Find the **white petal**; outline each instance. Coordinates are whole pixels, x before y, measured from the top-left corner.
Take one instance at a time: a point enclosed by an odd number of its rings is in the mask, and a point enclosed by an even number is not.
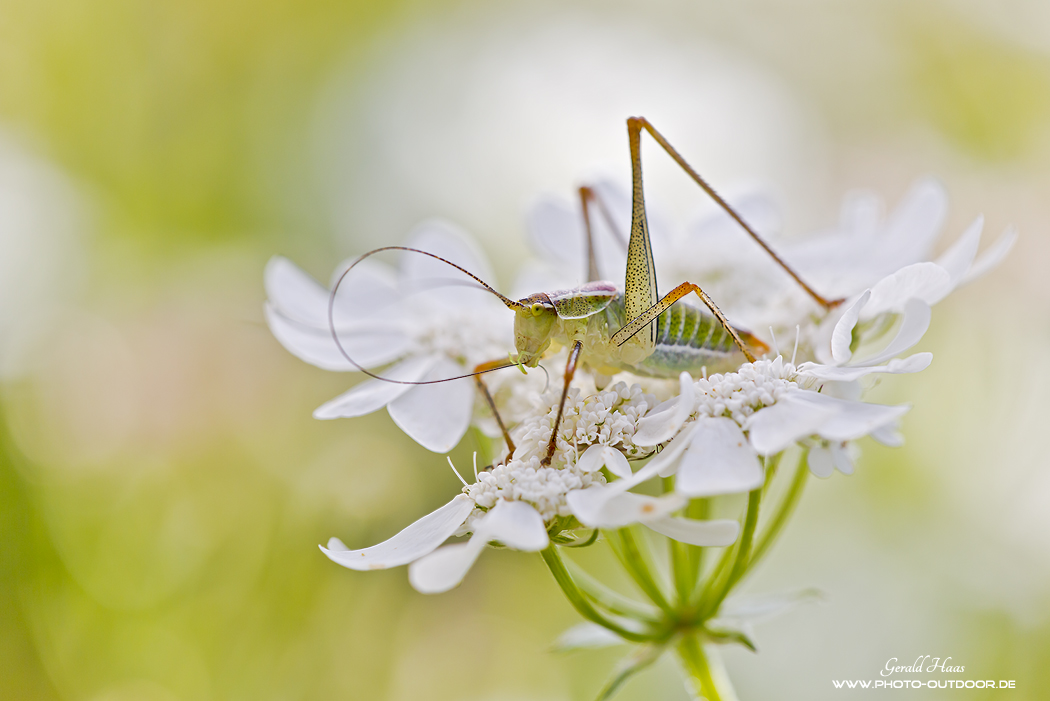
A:
[[[712,547],[727,546],[736,541],[741,527],[737,521],[728,519],[712,520],[698,520],[668,516],[663,518],[646,521],[645,526],[661,534],[677,541],[699,546]]]
[[[834,399],[835,402],[841,402],[841,410],[821,425],[817,430],[817,434],[829,440],[842,442],[862,437],[883,426],[894,423],[911,408],[907,405],[892,406]]]
[[[467,430],[473,412],[474,386],[471,377],[433,384],[412,386],[409,391],[388,403],[388,412],[396,424],[407,434],[421,445],[434,452],[445,453],[457,445]],[[449,359],[441,359],[425,377],[429,381],[464,375],[466,369]]]
[[[298,324],[325,329],[329,328],[330,291],[283,257],[275,256],[268,262],[264,275],[264,282],[269,302],[281,315]],[[375,260],[365,260],[354,267],[353,271],[342,279],[334,305],[333,319],[340,328],[344,325],[380,317],[390,317],[392,307],[396,308],[400,301],[392,268]],[[354,260],[349,260],[337,268],[333,283]]]
[[[893,251],[896,259],[904,263],[923,260],[929,257],[930,249],[945,220],[947,209],[947,196],[943,186],[937,181],[931,178],[925,178],[914,183],[901,201],[890,214],[880,246]]]
[[[688,450],[684,453],[679,466],[675,482],[675,491],[691,497],[711,496],[749,491],[760,487],[764,480],[764,472],[755,452],[736,422],[724,417],[698,420]]]
[[[743,427],[749,432],[749,441],[759,455],[770,455],[780,452],[800,439],[814,434],[820,426],[840,410],[833,404],[820,401],[823,397],[815,392],[800,391],[787,394],[779,399],[774,405],[760,409],[749,418]]]
[[[854,464],[845,447],[840,444],[831,444],[830,449],[833,466],[843,474],[848,475],[852,475],[854,471]]]
[[[327,312],[329,300],[329,291],[287,259],[280,256],[274,256],[268,261],[264,273],[264,284],[268,300],[283,314],[299,321],[319,326],[327,326]]]
[[[810,449],[808,456],[808,466],[812,474],[820,478],[829,478],[833,473],[834,469],[832,457],[830,450],[822,446],[817,446]]]
[[[500,500],[477,525],[476,536],[484,538],[485,542],[498,541],[509,547],[519,551],[532,552],[542,550],[549,545],[549,538],[542,518],[535,508],[525,502]]]
[[[696,421],[687,424],[679,434],[654,458],[635,474],[636,485],[642,481],[639,475],[646,470],[650,471],[649,476],[659,475],[661,477],[669,477],[677,472],[680,462],[680,457],[689,447],[692,434],[698,427]]]
[[[919,342],[929,327],[931,319],[931,310],[928,304],[923,300],[915,298],[907,301],[904,305],[900,328],[892,341],[880,352],[861,361],[856,364],[871,365],[876,365],[892,358],[909,349]]]
[[[629,493],[611,493],[611,488],[607,486],[595,485],[583,490],[574,490],[567,495],[568,505],[578,520],[585,525],[592,528],[620,528],[634,523],[643,522],[663,517],[685,506],[688,500],[682,495],[675,492],[656,497]]]
[[[329,541],[328,548],[320,548],[334,562],[354,570],[384,569],[406,564],[432,552],[461,526],[474,508],[474,503],[467,495],[460,494],[440,508],[416,521],[388,540],[371,547],[354,551],[348,550],[342,542],[334,538]]]
[[[430,594],[441,593],[452,589],[461,582],[484,548],[485,543],[481,538],[473,537],[467,542],[447,545],[412,563],[409,568],[409,582],[419,593]]]
[[[577,468],[584,473],[596,472],[604,466],[608,468],[611,473],[622,479],[630,478],[633,473],[626,457],[619,451],[608,446],[595,444],[589,447],[580,458],[577,463]]]
[[[1013,228],[1008,228],[1004,234],[977,259],[960,281],[959,286],[964,285],[982,276],[998,265],[1010,251],[1016,241],[1018,234]]]
[[[900,431],[897,423],[893,422],[880,427],[872,431],[870,437],[886,447],[899,447],[903,445],[904,441],[903,435]]]
[[[472,279],[447,264],[429,256],[404,252],[399,271],[399,287],[407,293],[419,292],[410,298],[411,302],[439,308],[446,307],[459,307],[477,303],[482,299],[487,299],[489,293],[480,290]],[[462,229],[450,223],[439,220],[431,220],[421,224],[415,228],[409,238],[408,246],[436,255],[460,266],[490,285],[494,283],[492,273],[482,252]]]
[[[391,382],[375,379],[370,379],[355,386],[350,390],[323,405],[314,411],[313,416],[317,419],[330,419],[363,416],[379,409],[411,390],[414,385]],[[383,371],[381,375],[392,380],[400,380],[408,382],[420,381],[433,368],[438,360],[432,356],[416,356]]]
[[[625,644],[625,640],[603,626],[588,622],[575,625],[561,634],[552,647],[557,651],[568,651],[580,649],[596,649]]]
[[[843,315],[835,325],[831,340],[832,358],[839,363],[846,363],[852,355],[850,348],[852,341],[852,332],[858,321],[861,309],[867,304],[871,296],[871,291],[867,290],[860,297]]]
[[[798,369],[800,375],[820,380],[839,382],[851,382],[869,374],[906,374],[919,372],[925,369],[931,364],[933,355],[928,352],[922,352],[900,359],[894,359],[885,365],[865,366],[852,366],[840,367],[821,365],[814,363],[803,363]]]
[[[964,232],[954,244],[934,262],[944,269],[949,275],[952,287],[956,286],[971,267],[975,258],[979,244],[984,221],[983,216],[979,216]]]
[[[910,265],[884,278],[873,286],[869,303],[863,311],[864,318],[871,318],[883,312],[902,310],[907,301],[914,298],[922,300],[929,304],[941,299],[952,289],[951,279],[947,271],[934,263],[924,262]]]
[[[459,543],[443,547],[412,563],[409,569],[409,579],[412,586],[422,593],[438,593],[447,591],[460,583],[488,542],[497,540],[518,550],[535,551],[544,549],[549,543],[545,527],[539,513],[531,506],[523,502],[508,502],[502,500],[476,523],[474,534],[467,543]]]
[[[323,369],[338,371],[352,371],[357,369],[346,358],[336,345],[328,326],[316,327],[288,318],[269,303],[263,309],[272,334],[287,350],[300,359]],[[369,368],[388,363],[402,357],[411,348],[411,341],[400,322],[396,319],[386,322],[372,322],[339,327],[340,342],[345,352],[362,367]]]
[[[644,447],[654,446],[669,440],[676,435],[695,409],[696,403],[695,395],[696,391],[695,384],[689,373],[683,371],[680,375],[680,392],[671,405],[662,405],[639,421],[637,430],[632,439],[635,444]]]

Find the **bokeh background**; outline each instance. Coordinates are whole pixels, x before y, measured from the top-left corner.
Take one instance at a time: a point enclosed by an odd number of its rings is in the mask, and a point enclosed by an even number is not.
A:
[[[445,216],[475,233],[507,288],[524,249],[522,212],[538,191],[563,192],[593,174],[626,175],[625,116],[645,114],[720,188],[769,184],[783,206],[783,236],[799,237],[833,224],[844,192],[869,186],[894,203],[919,175],[941,178],[952,200],[942,249],[979,213],[986,215],[986,244],[1010,224],[1022,231],[1017,247],[1000,269],[939,305],[922,349],[935,352],[935,364],[919,376],[891,378],[875,390],[879,402],[912,402],[902,450],[867,444],[857,475],[810,482],[795,522],[747,587],[752,593],[819,587],[827,598],[758,627],[759,655],[728,649],[726,660],[742,699],[834,699],[866,693],[832,689],[832,678],[875,678],[889,658],[950,657],[973,679],[1016,679],[1012,692],[910,691],[911,698],[973,697],[1050,698],[1050,474],[1047,456],[1050,318],[1047,227],[1050,222],[1050,6],[1041,0],[648,2],[272,0],[2,0],[0,9],[0,699],[120,701],[346,699],[585,700],[595,693],[620,652],[551,653],[548,645],[576,620],[536,556],[489,551],[459,590],[433,598],[413,593],[402,570],[357,574],[328,563],[315,546],[336,534],[353,547],[377,542],[448,499],[459,485],[441,458],[410,443],[383,413],[351,421],[317,422],[310,412],[355,379],[306,366],[279,347],[262,322],[262,268],[271,254],[285,254],[322,280],[342,257],[402,239],[422,217]],[[655,149],[646,161],[650,197],[681,223],[704,202]],[[673,665],[664,661],[626,685],[622,699],[685,699]],[[469,439],[452,456],[469,462]]]

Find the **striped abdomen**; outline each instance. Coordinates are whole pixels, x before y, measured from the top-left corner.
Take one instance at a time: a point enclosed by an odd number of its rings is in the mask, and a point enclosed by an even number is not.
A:
[[[656,346],[653,353],[640,363],[626,369],[637,374],[655,377],[677,377],[683,370],[699,376],[706,367],[707,374],[735,369],[746,360],[722,325],[712,314],[698,307],[678,301],[657,318]],[[606,310],[610,331],[615,332],[627,322],[621,295]],[[751,334],[741,333],[746,343],[752,339]]]

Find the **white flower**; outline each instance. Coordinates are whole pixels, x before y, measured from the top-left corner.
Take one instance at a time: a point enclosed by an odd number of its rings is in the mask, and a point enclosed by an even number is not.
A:
[[[370,259],[358,264],[340,284],[332,315],[344,351],[363,369],[397,363],[377,374],[396,381],[421,382],[465,375],[480,363],[503,357],[513,348],[512,315],[496,300],[476,289],[467,276],[428,256],[405,253],[398,271]],[[324,419],[361,416],[386,407],[394,422],[421,445],[435,452],[447,452],[461,440],[473,416],[475,389],[471,379],[424,385],[398,384],[370,378],[315,410],[314,417]],[[303,360],[329,370],[356,371],[334,342],[328,316],[330,293],[284,258],[274,257],[266,268],[267,301],[265,312],[271,330],[284,347]],[[451,225],[435,221],[419,226],[407,245],[441,256],[488,280],[492,276],[483,258],[466,236]],[[347,266],[340,266],[335,275],[340,275]]]
[[[882,214],[884,206],[876,194],[858,190],[845,198],[839,224],[833,231],[793,244],[783,244],[784,255],[823,292],[831,296],[849,297],[910,266],[928,261],[946,216],[947,196],[942,185],[931,177],[915,182],[902,200],[884,220]],[[980,216],[950,249],[934,262],[947,272],[951,281],[928,279],[924,281],[928,286],[923,294],[914,295],[932,305],[957,286],[972,281],[999,263],[1010,250],[1016,237],[1014,230],[1008,230],[975,262],[983,221]],[[874,294],[875,304],[869,312],[873,314],[884,310]]]
[[[380,569],[411,563],[409,574],[411,584],[422,593],[438,593],[458,585],[487,543],[497,541],[515,550],[538,551],[548,546],[547,530],[559,518],[575,516],[583,525],[593,528],[620,528],[637,522],[677,540],[698,545],[729,545],[736,539],[740,526],[733,520],[700,521],[669,516],[686,505],[687,498],[678,492],[656,497],[623,493],[594,510],[588,501],[605,482],[601,467],[624,480],[632,475],[627,457],[644,453],[632,441],[639,419],[656,400],[637,385],[629,387],[622,382],[582,399],[574,387],[567,401],[559,434],[559,447],[550,465],[542,465],[554,416],[553,395],[547,395],[540,411],[515,431],[519,444],[511,461],[475,475],[476,482],[464,485],[463,493],[441,508],[406,528],[388,541],[366,549],[351,551],[335,538],[323,550],[333,561],[355,570]],[[472,534],[468,542],[439,547],[450,536]]]

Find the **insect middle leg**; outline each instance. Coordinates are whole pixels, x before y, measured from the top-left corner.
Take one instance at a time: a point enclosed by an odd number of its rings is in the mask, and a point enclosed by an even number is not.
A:
[[[567,398],[568,391],[574,375],[582,348],[582,342],[577,340],[570,351],[564,375],[563,388],[550,440],[549,440],[545,457],[540,463],[545,466],[549,466],[557,447],[557,435]]]

